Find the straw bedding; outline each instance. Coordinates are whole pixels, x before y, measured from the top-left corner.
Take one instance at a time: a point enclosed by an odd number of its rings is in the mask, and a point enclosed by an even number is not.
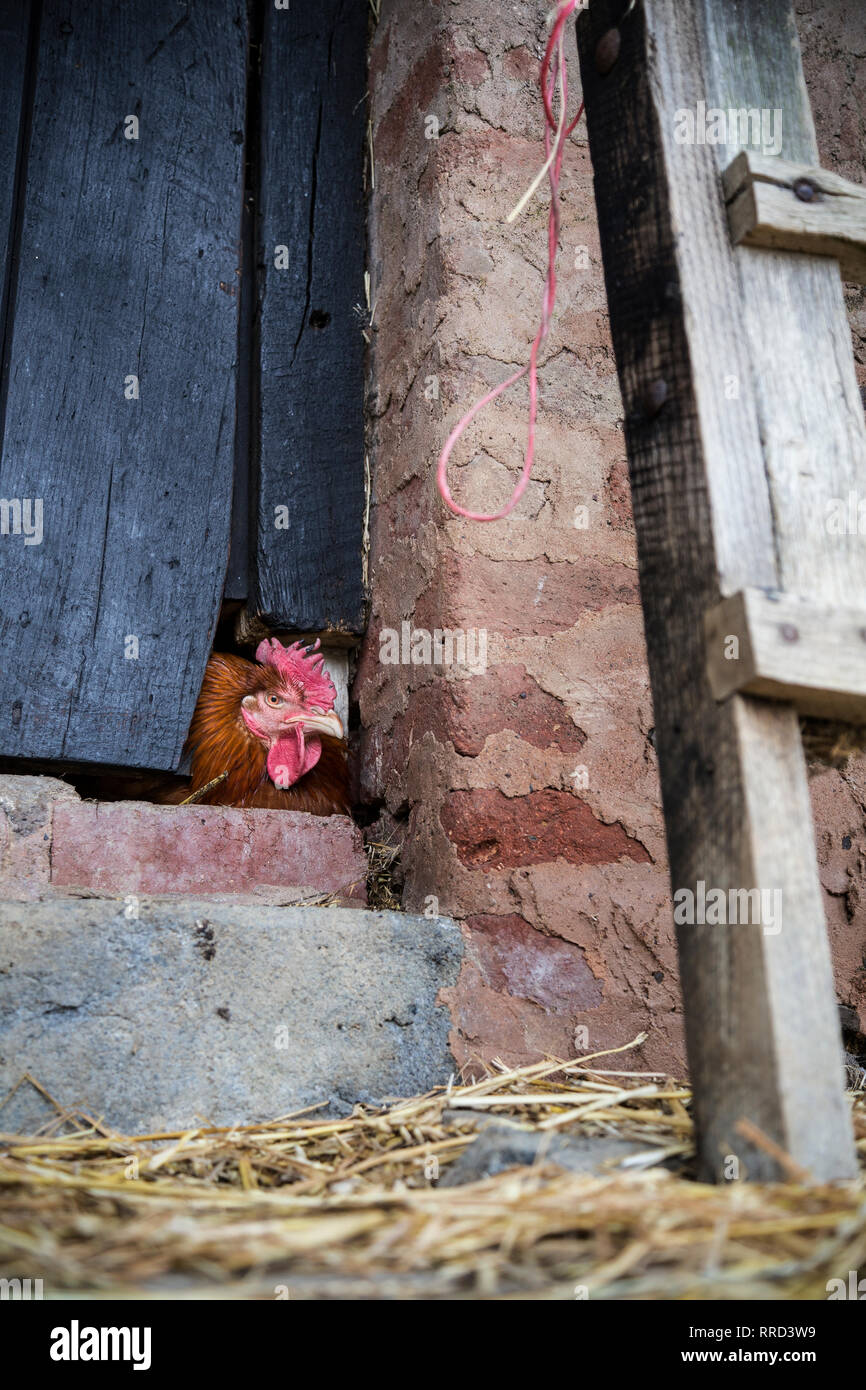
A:
[[[603,1070],[609,1053],[566,1063],[554,1060],[513,1071],[494,1065],[482,1081],[449,1087],[335,1120],[312,1111],[232,1130],[202,1124],[177,1133],[122,1136],[82,1112],[62,1110],[39,1136],[0,1135],[0,1275],[43,1279],[45,1296],[221,1298],[825,1299],[827,1282],[866,1265],[866,1183],[818,1185],[792,1167],[793,1180],[775,1184],[704,1185],[691,1178],[692,1138],[689,1089],[662,1076]],[[632,1140],[640,1152],[624,1167],[588,1174],[567,1171],[545,1159],[543,1141],[536,1163],[458,1186],[436,1186],[448,1164],[476,1141],[479,1118],[491,1115],[537,1133],[592,1135]],[[866,1168],[866,1092],[851,1093],[858,1152]]]

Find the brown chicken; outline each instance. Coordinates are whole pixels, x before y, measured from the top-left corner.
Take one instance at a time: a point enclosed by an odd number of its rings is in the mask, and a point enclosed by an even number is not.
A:
[[[318,815],[350,814],[346,752],[341,721],[333,710],[337,693],[315,646],[305,649],[299,641],[286,648],[274,637],[258,644],[255,663],[234,655],[214,654],[209,661],[185,748],[191,759],[191,784],[157,794],[156,800],[177,803],[227,772],[227,776],[199,799],[201,804],[222,805],[303,811]]]

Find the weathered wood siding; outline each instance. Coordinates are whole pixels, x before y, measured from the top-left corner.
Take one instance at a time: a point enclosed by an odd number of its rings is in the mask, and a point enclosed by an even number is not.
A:
[[[0,535],[0,754],[10,756],[171,769],[179,759],[215,627],[226,568],[231,504],[247,15],[244,0],[128,5],[102,0],[79,7],[47,0],[41,7],[24,170],[18,198],[10,194],[10,167],[18,137],[4,120],[0,148],[0,239],[14,244],[6,317],[0,498],[30,502],[33,521],[42,507],[42,538]],[[11,118],[20,104],[22,45],[10,41],[0,114]],[[6,5],[1,31],[20,30],[16,6]],[[126,139],[126,117],[139,119],[138,139]],[[128,398],[131,376],[139,378],[139,398]],[[8,507],[7,523],[15,531],[15,507]]]

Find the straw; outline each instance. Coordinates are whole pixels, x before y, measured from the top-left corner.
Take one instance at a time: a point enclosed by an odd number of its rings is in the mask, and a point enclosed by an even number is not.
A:
[[[42,1135],[0,1135],[0,1270],[4,1277],[42,1278],[46,1297],[343,1298],[647,1299],[826,1298],[829,1279],[847,1278],[866,1261],[866,1187],[863,1182],[812,1184],[801,1174],[792,1182],[709,1186],[694,1180],[689,1088],[665,1077],[628,1076],[593,1070],[593,1059],[550,1059],[512,1070],[494,1059],[478,1079],[336,1117],[311,1107],[265,1124],[227,1127],[196,1120],[178,1130],[126,1136],[73,1109],[61,1110]],[[563,1170],[541,1150],[538,1163],[458,1186],[437,1186],[449,1164],[475,1142],[492,1116],[524,1131],[632,1140],[636,1153],[625,1165],[587,1174]],[[850,1095],[859,1154],[866,1165],[866,1095]]]

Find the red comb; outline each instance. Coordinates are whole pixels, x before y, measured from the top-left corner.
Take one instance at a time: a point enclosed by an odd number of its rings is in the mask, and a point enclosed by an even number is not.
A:
[[[309,704],[320,706],[327,711],[333,708],[336,698],[336,689],[329,675],[323,668],[323,655],[317,652],[320,644],[319,638],[311,647],[305,648],[300,640],[285,648],[275,637],[260,642],[255,654],[257,662],[270,665],[278,670],[286,683],[301,688]]]

